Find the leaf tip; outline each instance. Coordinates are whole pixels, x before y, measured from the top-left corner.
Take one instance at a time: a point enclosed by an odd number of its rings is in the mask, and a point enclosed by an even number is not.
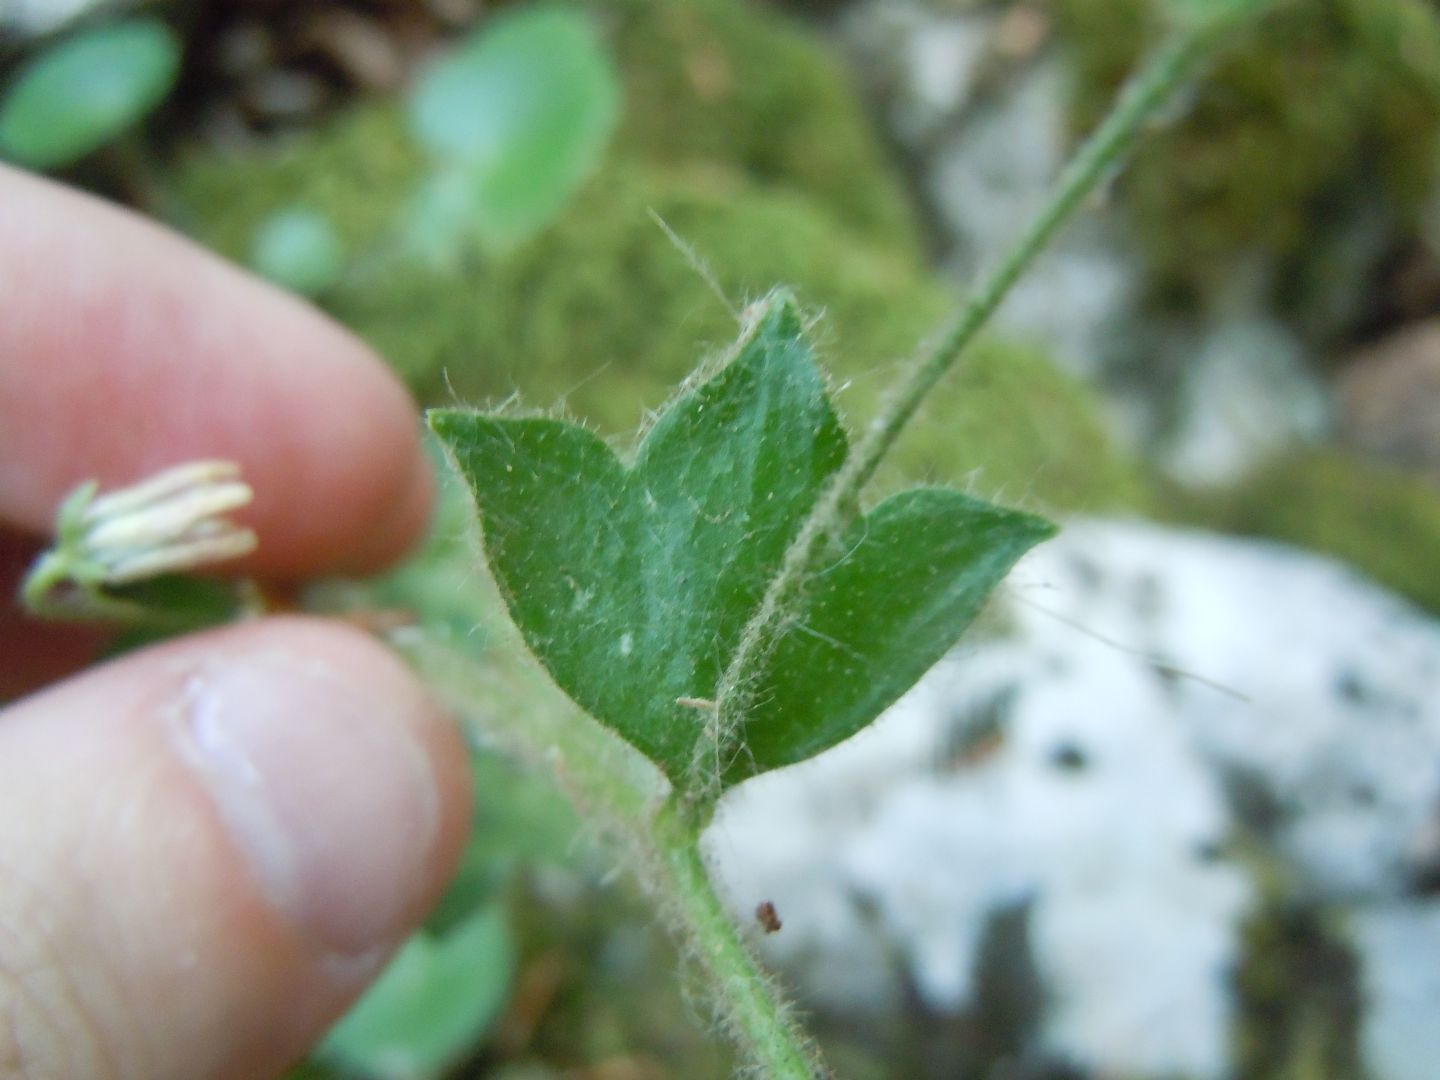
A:
[[[430,431],[444,443],[452,443],[468,411],[454,408],[432,408],[425,411],[425,422]]]
[[[746,306],[741,315],[741,339],[749,339],[764,331],[792,337],[802,335],[805,330],[805,320],[795,293],[790,287],[777,286],[760,298]]]
[[[1061,530],[1061,525],[1047,518],[1035,514],[1025,513],[1016,511],[1020,527],[1031,540],[1031,546],[1037,545],[1055,537]]]

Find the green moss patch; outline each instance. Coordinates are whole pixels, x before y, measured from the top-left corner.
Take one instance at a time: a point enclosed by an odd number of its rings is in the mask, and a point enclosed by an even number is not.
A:
[[[1358,1029],[1361,1010],[1356,959],[1342,942],[1340,929],[1323,912],[1272,900],[1255,913],[1244,926],[1245,959],[1234,977],[1241,1015],[1235,1031],[1235,1052],[1240,1076],[1269,1080],[1355,1080],[1366,1075],[1360,1060]]]
[[[705,353],[727,346],[736,331],[735,309],[779,282],[793,285],[805,307],[816,314],[822,359],[836,381],[841,405],[856,424],[871,416],[908,355],[957,300],[895,251],[865,243],[801,197],[756,187],[737,175],[710,171],[617,171],[595,186],[558,226],[504,262],[469,266],[456,277],[403,271],[343,297],[339,312],[410,377],[420,394],[430,400],[494,401],[517,391],[528,404],[566,409],[613,435],[633,430]],[[1089,394],[1035,351],[993,341],[982,343],[940,389],[892,459],[891,477],[963,483],[973,471],[973,486],[982,493],[1045,508],[1101,509],[1134,502],[1140,485],[1110,447]],[[708,263],[729,307],[646,215],[656,211]]]
[[[1178,499],[1173,508],[1183,520],[1228,532],[1261,536],[1289,542],[1346,560],[1376,580],[1433,611],[1440,612],[1440,563],[1433,555],[1440,547],[1440,492],[1418,478],[1334,452],[1307,454],[1283,460],[1232,492],[1221,496]]]
[[[1309,0],[1283,5],[1259,23],[1223,57],[1180,122],[1143,140],[1121,188],[1162,282],[1206,289],[1219,286],[1236,265],[1258,253],[1282,259],[1298,258],[1314,241],[1313,223],[1333,218],[1333,205],[1352,191],[1376,187],[1396,221],[1407,222],[1418,212],[1434,178],[1440,121],[1440,21],[1432,7],[1416,0]],[[1089,131],[1144,48],[1155,40],[1162,0],[1061,0],[1057,14],[1078,73],[1073,116],[1075,131]]]
[[[627,110],[619,141],[626,152],[668,164],[722,161],[760,184],[786,187],[812,197],[850,228],[892,244],[912,242],[915,227],[903,189],[879,147],[845,69],[813,33],[784,17],[742,0],[685,0],[655,4],[654,0],[591,0],[591,6],[610,23],[626,86]]]
[[[627,97],[618,146],[559,219],[541,234],[500,257],[472,250],[450,266],[405,257],[398,229],[427,167],[393,104],[368,105],[297,141],[239,156],[192,152],[179,162],[175,216],[199,238],[232,258],[244,259],[262,222],[282,206],[314,209],[330,217],[354,263],[326,300],[335,314],[378,347],[426,403],[492,403],[518,393],[529,406],[564,408],[613,435],[633,430],[700,358],[734,340],[738,308],[782,283],[816,316],[822,361],[836,378],[839,403],[856,425],[866,421],[917,345],[960,300],[923,269],[910,214],[833,59],[790,23],[734,0],[688,0],[659,6],[632,0],[594,0],[597,18],[617,49]],[[898,448],[887,478],[962,484],[977,493],[1044,511],[1132,506],[1141,498],[1135,470],[1112,450],[1090,394],[1034,350],[991,341],[978,346],[945,383]],[[657,213],[712,272],[723,300],[650,216]]]

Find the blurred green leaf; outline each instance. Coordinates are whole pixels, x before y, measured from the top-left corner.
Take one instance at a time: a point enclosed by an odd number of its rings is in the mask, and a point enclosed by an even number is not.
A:
[[[456,875],[425,924],[430,931],[444,935],[466,920],[477,908],[494,902],[510,885],[518,870],[534,866],[581,868],[595,851],[570,801],[550,778],[493,750],[479,749],[472,752],[473,789],[477,792],[471,835]]]
[[[279,211],[264,221],[257,231],[251,255],[251,265],[262,276],[301,295],[314,296],[333,286],[344,269],[344,255],[338,235],[328,218],[316,212],[298,208]]]
[[[515,964],[514,947],[503,904],[496,903],[482,908],[442,937],[423,932],[409,939],[374,985],[328,1035],[316,1053],[319,1058],[374,1080],[427,1080],[437,1077],[476,1048],[506,1003]]]
[[[443,451],[429,431],[424,433],[425,450],[433,463],[436,481],[436,502],[425,543],[398,567],[363,582],[323,583],[307,592],[306,607],[340,615],[391,608],[414,617],[426,633],[473,658],[483,656],[489,644],[489,612],[494,608],[493,589],[475,567],[471,498],[466,487],[443,462]]]
[[[524,9],[488,22],[475,37],[435,65],[423,76],[409,105],[412,130],[448,172],[458,172],[467,179],[471,227],[482,241],[497,248],[512,245],[545,225],[598,163],[618,119],[620,92],[613,66],[589,20],[581,12],[548,5]],[[447,186],[445,198],[430,202],[452,216],[456,209],[453,191]]]
[[[467,247],[466,242],[474,227],[474,184],[466,169],[452,165],[440,167],[422,181],[404,208],[403,239],[406,250],[433,268],[449,270],[457,266]]]
[[[159,20],[139,19],[119,23],[63,40],[25,66],[0,103],[0,153],[25,166],[50,170],[70,164],[122,133],[153,109],[169,93],[179,69],[181,46],[172,32]]]

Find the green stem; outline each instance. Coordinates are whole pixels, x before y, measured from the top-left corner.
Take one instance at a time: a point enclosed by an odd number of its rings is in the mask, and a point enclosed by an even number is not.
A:
[[[654,891],[674,905],[671,921],[687,946],[690,959],[698,964],[720,1020],[732,1041],[767,1080],[815,1080],[828,1075],[810,1043],[790,1017],[715,893],[699,848],[699,831],[689,820],[683,808],[668,801],[654,817],[650,839],[658,859],[650,874]]]
[[[754,678],[792,622],[803,614],[811,576],[832,539],[857,514],[861,492],[932,389],[972,343],[1017,282],[1085,200],[1114,171],[1145,125],[1212,52],[1220,37],[1251,14],[1268,6],[1268,0],[1191,0],[1194,11],[1145,66],[1124,86],[1113,109],[1077,152],[1057,180],[1040,214],[971,293],[969,298],[910,369],[826,489],[792,543],[716,690],[718,709],[692,764],[688,796],[698,807],[714,800],[720,786],[711,764],[728,756],[726,741],[742,738]]]
[[[504,643],[495,643],[495,655],[480,661],[461,654],[420,633],[405,632],[390,641],[440,697],[457,712],[477,742],[496,745],[549,770],[591,821],[611,831],[631,854],[631,864],[672,930],[701,971],[703,986],[726,1033],[763,1077],[785,1080],[812,1080],[826,1075],[798,1028],[790,1021],[778,995],[749,952],[711,885],[698,843],[703,824],[671,800],[662,800],[663,782],[657,770],[635,752],[533,675],[533,666],[507,654]]]
[[[1212,52],[1216,38],[1252,5],[1225,4],[1225,13],[1194,21],[1172,37],[1154,58],[1126,84],[1112,110],[1076,153],[1056,181],[1042,211],[978,286],[925,353],[917,360],[855,448],[832,486],[829,511],[854,501],[933,388],[979,334],[1026,271],[1072,217],[1083,202],[1112,173],[1135,142],[1142,128]]]

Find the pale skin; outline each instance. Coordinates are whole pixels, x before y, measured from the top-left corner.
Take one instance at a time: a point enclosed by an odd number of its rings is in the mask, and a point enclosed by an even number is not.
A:
[[[265,619],[181,640],[82,671],[98,640],[93,633],[40,625],[20,617],[10,598],[66,491],[89,477],[113,488],[187,459],[234,459],[258,495],[244,516],[262,543],[237,571],[277,582],[376,570],[398,559],[421,535],[432,495],[411,400],[365,346],[317,312],[128,212],[0,166],[0,696],[22,695],[0,713],[0,1080],[275,1077],[302,1055],[364,987],[438,896],[465,842],[470,794],[462,740],[412,677],[382,646],[353,628],[306,618]]]

